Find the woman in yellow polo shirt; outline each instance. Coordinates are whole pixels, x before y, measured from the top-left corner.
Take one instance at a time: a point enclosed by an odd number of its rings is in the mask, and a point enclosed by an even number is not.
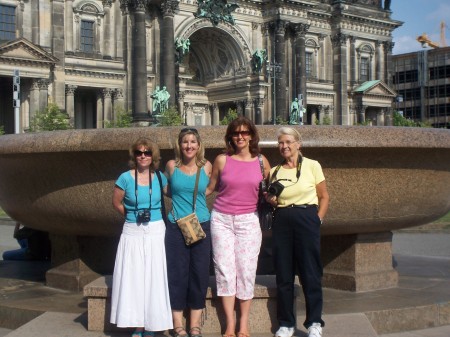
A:
[[[324,324],[321,316],[323,304],[321,279],[323,272],[320,255],[320,226],[328,208],[329,200],[325,179],[320,164],[316,161],[302,156],[300,151],[301,145],[300,135],[295,129],[288,127],[283,127],[278,130],[278,147],[283,160],[281,164],[271,169],[269,189],[265,199],[276,207],[273,229],[273,247],[274,263],[276,270],[277,296],[277,316],[280,328],[276,333],[275,337],[292,337],[295,331],[294,298],[294,289],[295,269],[298,269],[306,304],[306,317],[304,325],[308,330],[308,337],[321,337]]]

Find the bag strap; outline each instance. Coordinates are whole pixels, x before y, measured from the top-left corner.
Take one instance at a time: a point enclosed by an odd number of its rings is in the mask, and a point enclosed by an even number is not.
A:
[[[167,223],[167,216],[165,206],[163,188],[161,174],[158,170],[154,172],[156,173],[159,183],[160,187],[161,199],[161,205],[162,215],[164,223]]]
[[[263,179],[264,183],[264,187],[265,187],[265,183],[264,174],[265,173],[263,159],[262,160],[262,155],[260,154],[258,154],[258,156],[261,172]],[[270,174],[269,172],[268,181],[269,183],[270,181]]]
[[[199,181],[200,175],[201,167],[198,167],[197,171],[195,184],[193,198],[193,213],[195,213],[196,207],[196,203],[198,188]]]

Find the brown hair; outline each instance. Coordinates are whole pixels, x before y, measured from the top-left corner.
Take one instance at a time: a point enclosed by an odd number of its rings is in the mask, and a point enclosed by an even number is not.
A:
[[[129,167],[133,169],[136,168],[136,160],[135,156],[134,151],[138,150],[140,147],[144,147],[147,150],[152,152],[152,162],[150,165],[150,171],[154,171],[159,168],[160,158],[160,151],[158,145],[147,138],[141,138],[134,142],[129,149]]]
[[[259,145],[259,135],[255,125],[251,120],[244,116],[240,116],[230,122],[227,128],[225,136],[226,149],[225,152],[229,155],[234,155],[236,150],[234,144],[232,140],[232,134],[235,130],[241,126],[246,126],[250,132],[251,138],[249,145],[249,149],[252,156],[253,157],[257,156],[260,152]]]

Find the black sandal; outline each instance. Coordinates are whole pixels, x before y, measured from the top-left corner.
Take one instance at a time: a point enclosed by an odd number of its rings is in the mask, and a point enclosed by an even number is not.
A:
[[[190,337],[202,337],[202,332],[200,327],[192,327],[189,331],[189,333]],[[198,332],[196,333],[192,333],[193,330],[195,330]]]
[[[189,336],[186,332],[187,331],[182,327],[175,327],[174,329],[173,327],[174,337],[189,337]],[[179,333],[184,331],[186,333],[182,334]]]

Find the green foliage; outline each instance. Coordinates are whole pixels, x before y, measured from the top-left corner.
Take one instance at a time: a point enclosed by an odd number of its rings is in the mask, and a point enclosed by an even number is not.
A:
[[[428,122],[415,122],[415,121],[408,118],[406,118],[396,111],[394,111],[393,116],[393,125],[396,126],[415,127],[432,127],[432,125]]]
[[[4,126],[0,125],[0,135],[3,135],[5,133],[4,128]]]
[[[230,108],[228,111],[226,116],[221,120],[219,124],[222,125],[227,125],[232,121],[238,117],[237,110],[233,109]]]
[[[50,103],[44,111],[39,111],[31,118],[29,131],[34,132],[46,131],[63,130],[71,129],[72,127],[69,121],[69,117],[66,113],[62,112],[56,104]]]
[[[160,114],[157,118],[159,122],[158,126],[179,126],[183,124],[183,120],[176,107],[174,106],[170,106],[170,107]]]
[[[372,124],[372,120],[370,119],[365,119],[364,122],[355,124],[358,126],[368,126],[372,125],[371,122]]]
[[[119,107],[115,109],[115,120],[113,121],[104,121],[104,124],[105,128],[125,128],[130,127],[132,126],[133,118],[130,112],[129,111],[125,111],[123,107]]]
[[[279,125],[287,125],[289,124],[287,120],[283,119],[283,117],[281,116],[277,116],[276,119],[276,124]]]
[[[332,123],[331,118],[328,116],[324,116],[322,120],[322,122],[318,119],[315,120],[315,124],[318,125],[331,125]]]

